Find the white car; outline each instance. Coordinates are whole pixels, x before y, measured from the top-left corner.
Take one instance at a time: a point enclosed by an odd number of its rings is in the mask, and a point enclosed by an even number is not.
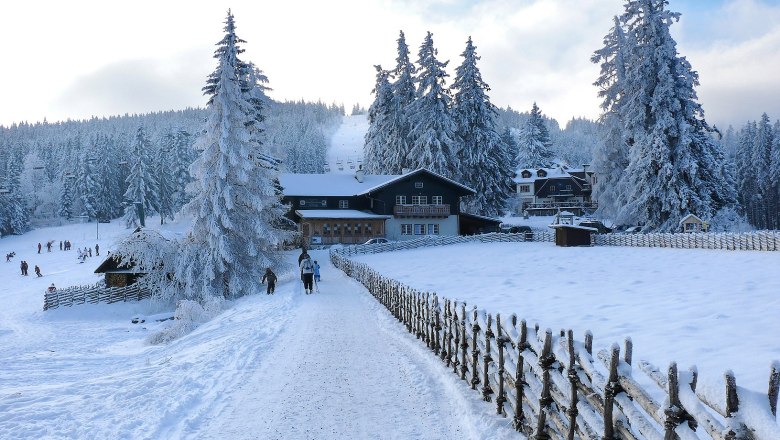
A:
[[[388,242],[390,241],[385,238],[373,238],[364,243],[366,245],[377,244],[381,244],[390,243]]]

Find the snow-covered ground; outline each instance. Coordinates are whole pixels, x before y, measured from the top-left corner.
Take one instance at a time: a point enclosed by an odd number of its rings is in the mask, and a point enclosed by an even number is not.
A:
[[[615,247],[562,248],[550,243],[510,243],[478,244],[474,243],[394,252],[356,257],[387,276],[423,291],[430,291],[505,316],[514,313],[531,324],[539,323],[542,328],[572,329],[581,341],[586,330],[594,332],[594,347],[605,348],[630,336],[634,344],[634,358],[646,360],[664,368],[672,361],[677,361],[681,368],[697,365],[701,381],[720,381],[727,368],[735,371],[738,385],[766,393],[771,361],[780,359],[780,280],[777,276],[780,259],[779,252],[701,250]]]
[[[518,438],[505,419],[495,417],[479,397],[457,379],[360,286],[330,265],[325,251],[312,252],[324,267],[318,295],[303,295],[300,283],[287,274],[272,297],[261,293],[240,298],[214,319],[167,345],[148,345],[147,337],[174,323],[152,319],[172,315],[170,308],[144,303],[85,305],[42,311],[43,291],[53,281],[59,288],[100,280],[93,272],[101,260],[94,256],[81,265],[73,252],[59,251],[59,239],[71,239],[75,246],[94,246],[94,223],[41,229],[27,234],[0,239],[0,253],[17,252],[12,262],[0,264],[0,397],[0,439],[142,438],[157,439],[288,438]],[[116,223],[100,224],[101,255],[129,232]],[[44,277],[21,276],[18,266],[22,259],[42,267]],[[37,242],[56,239],[56,249],[37,255]],[[141,316],[148,322],[133,324],[130,319]],[[177,231],[182,225],[165,225]]]

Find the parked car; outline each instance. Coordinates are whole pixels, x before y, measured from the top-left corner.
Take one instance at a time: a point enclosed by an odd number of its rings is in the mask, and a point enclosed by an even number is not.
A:
[[[624,233],[637,233],[641,232],[642,226],[630,226],[624,230]]]
[[[374,238],[370,239],[364,243],[366,245],[377,244],[381,244],[390,243],[388,242],[390,241],[385,238]]]
[[[587,220],[579,223],[579,226],[587,227],[596,229],[598,234],[604,234],[611,233],[612,229],[604,225],[601,221],[593,220]]]

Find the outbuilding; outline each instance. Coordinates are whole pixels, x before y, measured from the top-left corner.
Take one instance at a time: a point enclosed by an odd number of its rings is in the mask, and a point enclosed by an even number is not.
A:
[[[709,225],[697,216],[693,214],[687,214],[679,223],[684,233],[692,233],[707,232]]]

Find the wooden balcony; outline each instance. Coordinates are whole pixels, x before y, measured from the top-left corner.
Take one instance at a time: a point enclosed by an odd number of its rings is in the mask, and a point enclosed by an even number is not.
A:
[[[395,205],[393,211],[395,217],[408,218],[445,218],[449,216],[451,212],[450,205],[448,204],[427,204],[423,205]]]

